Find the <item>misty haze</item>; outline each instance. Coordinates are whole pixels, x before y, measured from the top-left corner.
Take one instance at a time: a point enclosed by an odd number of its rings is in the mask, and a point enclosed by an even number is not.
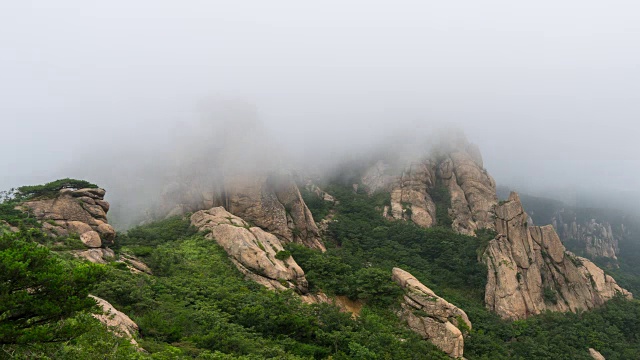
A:
[[[0,358],[335,359],[525,359],[640,359],[640,302],[632,298],[640,289],[640,141],[640,6],[632,1],[461,1],[457,2],[379,1],[105,1],[7,1],[0,5],[0,261]],[[95,308],[118,313],[109,321]]]

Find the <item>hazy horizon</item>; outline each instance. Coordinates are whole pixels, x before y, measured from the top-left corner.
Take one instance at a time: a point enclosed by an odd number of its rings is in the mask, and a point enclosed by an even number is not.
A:
[[[414,138],[419,141],[442,125],[463,128],[470,141],[479,145],[488,170],[499,183],[538,195],[599,192],[634,194],[621,198],[635,203],[640,165],[639,129],[640,109],[640,24],[636,18],[640,5],[630,1],[542,1],[524,4],[505,1],[434,3],[404,1],[384,2],[327,2],[308,4],[291,1],[196,1],[192,2],[152,1],[93,3],[65,0],[10,2],[0,6],[0,91],[3,140],[0,144],[0,189],[70,177],[84,177],[109,189],[114,181],[141,182],[151,176],[163,177],[168,166],[201,167],[202,172],[215,171],[207,166],[287,166],[285,158],[327,164],[367,150],[379,149],[395,139]]]

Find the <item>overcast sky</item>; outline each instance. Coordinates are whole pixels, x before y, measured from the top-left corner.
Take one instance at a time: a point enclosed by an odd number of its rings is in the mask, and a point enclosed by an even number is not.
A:
[[[212,99],[230,99],[250,104],[269,135],[298,153],[332,153],[377,143],[392,131],[418,135],[433,122],[458,124],[482,150],[486,166],[499,183],[541,189],[546,187],[595,189],[636,190],[640,173],[640,6],[637,1],[599,0],[477,1],[194,1],[119,1],[6,1],[0,3],[0,189],[86,173],[72,169],[110,167],[108,154],[119,154],[116,161],[124,163],[152,152],[157,160],[182,130],[210,116],[208,105]],[[211,143],[225,135],[212,128]]]

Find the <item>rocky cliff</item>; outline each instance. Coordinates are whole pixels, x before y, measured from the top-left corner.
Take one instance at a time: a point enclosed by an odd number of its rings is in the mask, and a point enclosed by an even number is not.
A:
[[[254,174],[239,175],[215,179],[209,185],[185,183],[181,185],[177,183],[167,186],[163,192],[163,209],[161,217],[180,215],[184,213],[210,209],[215,206],[223,206],[227,211],[276,236],[285,243],[293,242],[302,244],[308,247],[324,251],[325,249],[320,237],[319,230],[310,211],[303,200],[297,185],[291,175],[271,173],[258,175]]]
[[[103,245],[109,245],[113,243],[116,234],[114,229],[107,222],[106,215],[109,209],[109,203],[104,200],[105,190],[98,188],[76,189],[61,189],[56,197],[28,201],[21,204],[20,208],[33,214],[41,223],[45,232],[54,236],[65,236],[71,234],[78,234],[85,245],[91,248],[98,248]]]
[[[489,243],[482,260],[488,265],[488,279],[485,296],[486,306],[504,318],[520,319],[546,311],[573,311],[590,309],[602,304],[619,293],[631,298],[630,293],[618,286],[614,279],[587,259],[575,255],[565,249],[553,227],[549,225],[540,227],[527,224],[528,217],[517,194],[511,193],[509,200],[495,207],[495,228],[499,235]]]
[[[520,194],[521,200],[526,211],[538,225],[552,224],[560,238],[567,248],[576,253],[592,259],[605,258],[616,260],[619,250],[619,241],[629,234],[624,224],[630,219],[625,213],[616,210],[578,207],[570,206],[560,201],[542,197]],[[509,190],[505,187],[499,187],[498,192],[501,198],[508,198]]]
[[[399,315],[407,322],[409,327],[425,339],[429,341],[453,358],[462,358],[464,350],[464,338],[462,329],[471,329],[471,324],[465,312],[437,295],[409,273],[399,268],[394,268],[392,272],[394,280],[402,287],[405,292]]]
[[[461,234],[474,235],[477,229],[493,228],[494,224],[490,211],[497,202],[496,187],[494,180],[483,167],[482,158],[476,146],[469,143],[463,135],[458,134],[449,140],[435,144],[430,154],[420,160],[409,162],[404,171],[398,175],[388,174],[392,167],[380,161],[365,172],[361,180],[364,186],[371,192],[388,190],[391,194],[391,204],[384,210],[385,216],[397,219],[410,220],[422,227],[432,227],[438,223],[437,206],[443,207],[442,211],[451,219],[453,229]]]
[[[299,243],[308,247],[324,251],[325,247],[321,241],[319,231],[311,213],[305,203],[296,184],[291,176],[273,174],[269,176],[239,177],[225,179],[225,191],[223,195],[222,204],[228,211],[256,225],[268,232],[273,234],[283,241]]]
[[[579,221],[575,216],[571,217],[563,211],[557,213],[552,220],[552,224],[565,242],[570,242],[578,248],[584,251],[585,256],[594,259],[600,257],[604,257],[616,260],[619,249],[619,242],[618,238],[614,233],[610,223],[593,218],[585,221]],[[625,231],[622,225],[620,231]]]
[[[202,210],[195,213],[191,216],[191,223],[206,234],[206,238],[214,240],[223,247],[236,267],[250,279],[259,283],[269,288],[282,290],[292,288],[301,293],[307,293],[308,284],[303,271],[289,254],[284,250],[282,242],[275,236],[249,223],[227,211],[222,207],[216,207],[209,210]]]

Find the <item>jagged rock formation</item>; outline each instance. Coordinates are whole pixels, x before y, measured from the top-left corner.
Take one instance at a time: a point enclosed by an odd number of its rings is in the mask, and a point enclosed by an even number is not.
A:
[[[589,348],[589,352],[591,356],[594,360],[606,360],[604,356],[599,352],[596,350],[592,348]]]
[[[191,223],[200,230],[206,233],[205,237],[214,240],[224,248],[237,268],[249,278],[269,288],[282,290],[292,288],[303,294],[308,292],[308,284],[303,271],[291,256],[282,257],[283,246],[281,241],[275,236],[259,228],[251,225],[239,217],[232,214],[221,207],[216,207],[209,210],[202,210],[195,213],[191,216]]]
[[[498,203],[495,182],[484,168],[480,154],[476,147],[464,142],[464,147],[460,146],[452,151],[439,163],[437,176],[447,186],[451,199],[451,208],[450,215],[453,221],[453,229],[462,234],[473,235],[477,229],[493,228],[493,219],[491,215],[491,210]]]
[[[578,254],[594,260],[598,258],[608,258],[616,261],[619,249],[619,241],[628,235],[624,223],[628,220],[628,216],[622,212],[609,209],[583,208],[569,206],[561,201],[528,195],[520,194],[523,205],[528,214],[540,225],[552,224],[565,246],[572,251]],[[509,192],[507,188],[501,186],[498,191],[500,197],[507,197]],[[608,264],[615,266],[615,261]]]
[[[21,203],[20,208],[33,214],[42,224],[43,230],[51,236],[65,236],[71,234],[78,234],[82,242],[89,248],[99,248],[104,245],[109,245],[113,243],[116,233],[112,226],[107,223],[106,215],[109,210],[109,203],[104,200],[105,190],[98,188],[78,189],[80,190],[62,189],[55,198],[38,199]]]
[[[464,349],[464,338],[461,329],[465,327],[471,330],[471,324],[465,312],[437,295],[409,273],[399,268],[394,268],[392,272],[393,278],[405,291],[404,300],[401,306],[402,310],[399,315],[406,321],[412,330],[431,342],[443,351],[453,358],[462,358]]]
[[[308,247],[324,251],[325,248],[321,240],[318,228],[296,185],[291,176],[285,175],[273,175],[269,176],[239,177],[225,180],[225,193],[221,204],[230,212],[256,225],[286,242],[293,242],[302,244]]]
[[[433,189],[436,183],[435,173],[435,166],[431,160],[427,159],[423,161],[411,164],[408,168],[393,185],[391,192],[391,202],[390,213],[393,218],[410,220],[420,226],[429,227],[436,225],[436,206],[429,193],[430,189]]]
[[[468,235],[474,235],[477,229],[494,228],[491,210],[497,203],[496,187],[493,179],[483,167],[482,157],[476,146],[469,143],[462,134],[450,140],[436,145],[429,156],[419,161],[412,161],[401,175],[393,177],[385,172],[391,167],[380,162],[367,170],[361,180],[369,192],[373,192],[389,188],[391,193],[391,205],[383,211],[386,216],[396,219],[410,220],[422,227],[430,227],[437,224],[435,196],[447,191],[450,198],[450,204],[440,204],[440,206],[449,206],[448,211],[453,223],[452,228],[457,232]]]
[[[286,243],[293,242],[324,251],[325,249],[320,237],[319,230],[310,211],[307,207],[293,178],[290,174],[273,174],[267,175],[245,174],[231,177],[212,179],[212,183],[208,185],[186,183],[182,185],[175,183],[165,188],[163,192],[163,216],[168,217],[201,210],[206,210],[216,206],[222,206],[231,213],[273,234]]]
[[[93,314],[94,317],[107,326],[118,336],[129,338],[131,343],[140,349],[138,344],[133,335],[137,334],[139,329],[137,324],[130,319],[127,315],[117,310],[107,301],[92,295],[88,295],[95,300],[104,313],[102,314]]]
[[[527,222],[528,218],[516,193],[511,193],[509,200],[495,207],[495,227],[499,235],[490,242],[482,257],[488,268],[488,281],[486,287],[485,299],[487,307],[502,317],[512,319],[522,319],[546,310],[557,311],[576,311],[580,309],[590,309],[602,304],[619,293],[631,298],[631,293],[618,286],[614,279],[587,259],[577,256],[566,250],[552,226],[530,226]]]
[[[607,222],[602,222],[595,219],[591,219],[583,222],[578,221],[575,216],[569,222],[565,222],[564,210],[555,216],[552,221],[553,226],[557,230],[564,241],[573,241],[579,243],[584,250],[585,255],[593,259],[600,257],[605,257],[613,259],[617,259],[617,254],[619,250],[618,243],[618,238],[614,235],[611,224]]]

